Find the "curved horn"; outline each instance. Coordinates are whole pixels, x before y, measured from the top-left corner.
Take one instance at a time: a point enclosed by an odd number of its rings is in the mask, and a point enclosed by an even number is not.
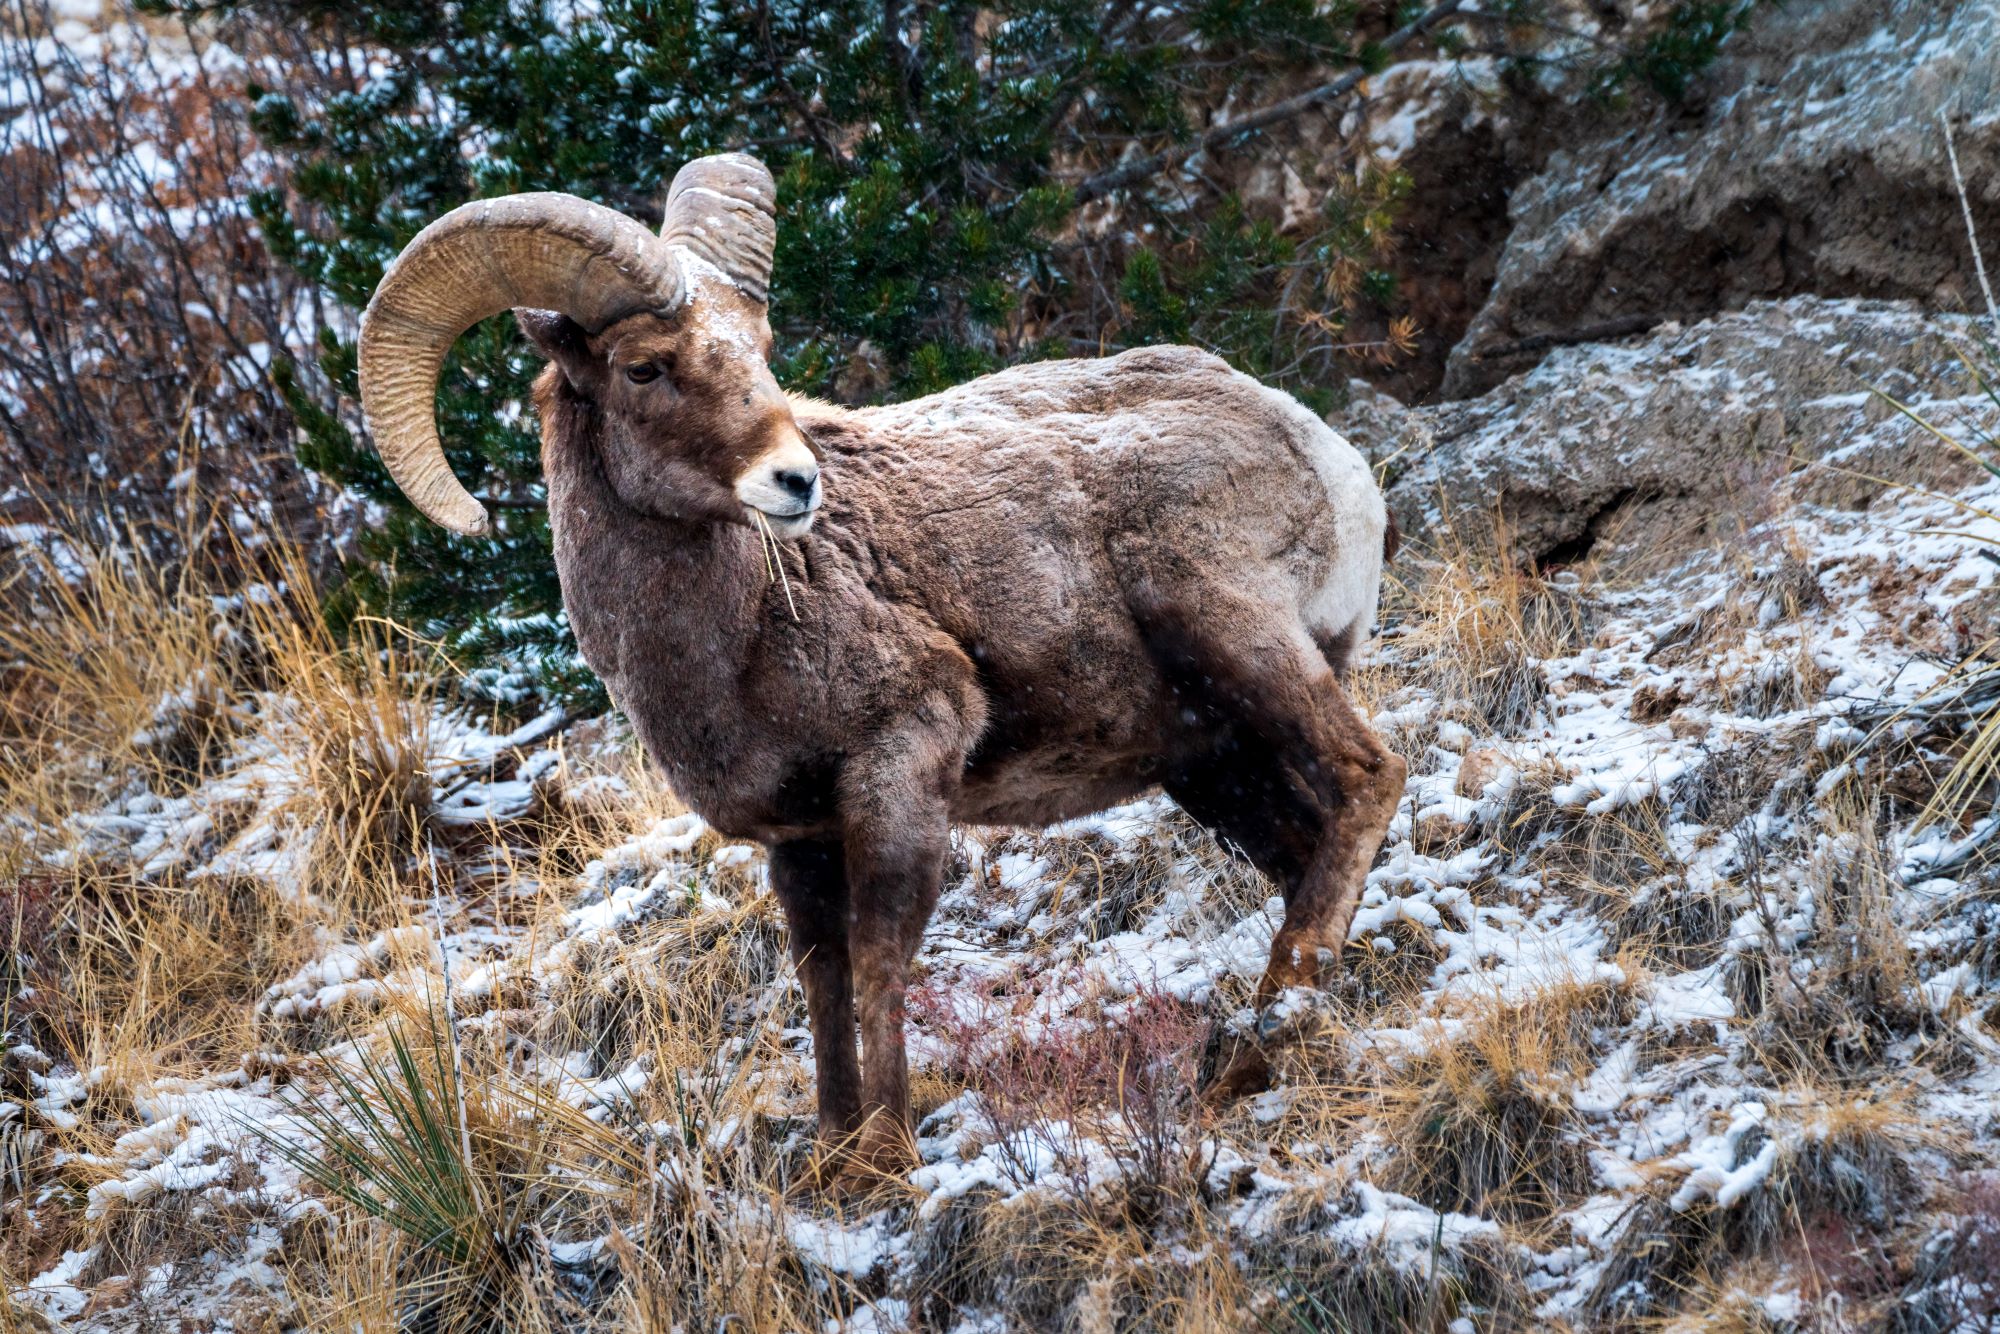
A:
[[[673,180],[665,205],[661,235],[670,246],[682,247],[720,271],[743,292],[759,302],[766,302],[776,236],[776,186],[767,168],[758,159],[738,152],[700,158],[683,166]]]
[[[449,470],[435,427],[434,406],[438,375],[453,341],[471,325],[515,306],[557,310],[593,333],[640,309],[671,310],[683,301],[683,275],[670,250],[639,223],[609,208],[563,193],[528,193],[464,204],[431,223],[414,237],[386,272],[363,317],[359,351],[359,377],[364,414],[382,460],[402,491],[431,519],[461,534],[479,536],[489,529],[488,515]]]

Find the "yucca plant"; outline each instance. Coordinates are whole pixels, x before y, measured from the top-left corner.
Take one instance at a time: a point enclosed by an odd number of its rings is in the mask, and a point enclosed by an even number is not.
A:
[[[328,1094],[303,1099],[293,1108],[295,1137],[258,1126],[258,1133],[306,1178],[334,1198],[400,1233],[418,1262],[420,1277],[406,1289],[405,1323],[426,1324],[448,1295],[461,1312],[492,1317],[500,1314],[509,1277],[520,1269],[524,1248],[521,1199],[490,1199],[473,1151],[469,1124],[460,1121],[461,1078],[434,1031],[422,1057],[399,1024],[389,1028],[387,1058],[360,1048],[356,1070],[330,1062]]]
[[[297,1101],[289,1125],[251,1127],[259,1137],[314,1185],[361,1218],[389,1227],[402,1244],[397,1313],[401,1328],[446,1331],[497,1329],[540,1323],[551,1286],[543,1281],[553,1263],[541,1224],[559,1215],[573,1223],[606,1194],[605,1177],[632,1180],[641,1169],[637,1150],[563,1101],[507,1079],[468,1079],[440,1016],[429,1013],[414,1036],[405,1022],[391,1021],[385,1032],[386,1054],[359,1046],[352,1066],[328,1061],[326,1092]],[[562,1143],[564,1162],[554,1161],[555,1144]]]

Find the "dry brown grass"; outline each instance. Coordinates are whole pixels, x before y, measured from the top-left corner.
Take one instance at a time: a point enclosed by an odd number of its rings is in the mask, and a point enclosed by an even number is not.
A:
[[[1249,979],[1226,979],[1199,1004],[1088,986],[1079,965],[1094,944],[1187,902],[1175,932],[1209,940],[1263,907],[1272,888],[1183,818],[1130,843],[1077,834],[987,836],[986,858],[1016,851],[1044,862],[1034,904],[1002,903],[998,884],[964,883],[957,908],[1021,960],[975,1018],[961,986],[912,1014],[947,1059],[914,1072],[918,1106],[971,1157],[1005,1142],[1056,1157],[944,1203],[893,1180],[842,1195],[817,1190],[803,1004],[754,861],[729,866],[712,831],[666,863],[619,857],[679,806],[626,742],[598,726],[570,730],[518,819],[469,828],[431,798],[465,776],[435,759],[446,715],[433,648],[386,624],[336,641],[305,594],[217,600],[199,578],[108,560],[68,583],[46,566],[16,590],[53,612],[9,619],[0,718],[0,880],[8,888],[2,1022],[66,1069],[101,1070],[63,1128],[0,1143],[1,1272],[17,1281],[88,1245],[98,1301],[131,1305],[117,1279],[281,1226],[288,1283],[269,1320],[309,1329],[404,1329],[442,1291],[460,1306],[438,1329],[816,1331],[881,1301],[907,1301],[922,1328],[1000,1312],[1018,1329],[1163,1331],[1536,1328],[1522,1251],[1564,1244],[1566,1211],[1601,1191],[1588,1154],[1610,1127],[1576,1106],[1578,1087],[1633,1030],[1649,975],[1713,963],[1741,905],[1768,892],[1781,913],[1806,885],[1819,911],[1809,940],[1731,959],[1746,1017],[1745,1074],[1782,1088],[1781,1151],[1766,1198],[1733,1210],[1668,1208],[1674,1179],[1644,1191],[1586,1323],[1746,1320],[1769,1267],[1813,1273],[1828,1299],[1876,1300],[1874,1269],[1837,1264],[1843,1248],[1909,1248],[1894,1219],[1926,1205],[1915,1163],[1952,1161],[1949,1147],[1915,1129],[1915,1103],[1867,1088],[1893,1042],[1944,1034],[1911,1003],[1919,980],[1893,909],[1893,867],[1872,785],[1833,805],[1803,880],[1689,891],[1667,830],[1706,772],[1679,789],[1597,816],[1555,798],[1576,775],[1531,759],[1500,809],[1414,839],[1440,855],[1481,843],[1499,855],[1491,875],[1467,887],[1481,908],[1589,910],[1606,928],[1624,981],[1561,982],[1505,997],[1431,991],[1444,940],[1398,922],[1393,952],[1349,950],[1350,976],[1287,1036],[1277,1101],[1214,1114],[1195,1102],[1205,1034],[1247,1002]],[[113,1148],[155,1081],[237,1065],[356,1123],[364,1108],[430,1107],[443,1130],[409,1184],[451,1221],[428,1233],[328,1180],[309,1191],[326,1209],[309,1220],[168,1194],[86,1213],[87,1191],[125,1169]],[[1484,746],[1541,707],[1540,660],[1582,647],[1593,616],[1577,578],[1546,579],[1460,552],[1404,593],[1399,644],[1355,683],[1369,699],[1429,691]],[[1325,1235],[1366,1186],[1505,1224],[1414,1269],[1383,1249]],[[83,820],[132,792],[214,805],[198,858],[151,868]],[[333,947],[366,943],[349,1005],[281,1014],[266,992]],[[383,1199],[418,1132],[395,1120],[346,1146],[351,1173]],[[905,1236],[908,1259],[855,1272],[826,1260],[813,1238],[870,1226]],[[313,1052],[393,1054],[392,1032],[415,1054],[416,1077],[345,1086]],[[262,838],[291,857],[282,875],[187,875],[180,867]],[[565,915],[672,870],[631,921],[580,936]],[[1289,1179],[1276,1228],[1250,1240],[1236,1226],[1254,1169]],[[438,916],[462,947],[455,1044],[439,1012]],[[1647,1069],[1718,1052],[1712,1030],[1645,1038]],[[1058,992],[1066,1026],[1028,1032],[1013,1021]],[[1422,755],[1447,735],[1433,721],[1398,739]],[[0,1090],[17,1099],[28,1074],[0,1065]],[[332,1153],[341,1134],[325,1122],[306,1138]],[[1380,1028],[1422,1040],[1370,1042]]]
[[[1171,1330],[1197,1334],[1242,1329],[1253,1293],[1250,1279],[1228,1245],[1223,1218],[1194,1199],[1177,1221],[1178,1246],[1159,1247],[1117,1214],[1074,1194],[1037,1194],[1006,1201],[989,1191],[972,1193],[918,1225],[913,1304],[935,1329],[970,1310],[1004,1311],[1008,1329]]]
[[[1695,1328],[1712,1317],[1724,1328],[1761,1328],[1743,1300],[1746,1290],[1770,1291],[1768,1280],[1780,1267],[1793,1288],[1822,1310],[1844,1311],[1857,1328],[1873,1328],[1893,1311],[1908,1277],[1906,1258],[1916,1250],[1906,1232],[1928,1190],[1916,1164],[1943,1165],[1961,1150],[1955,1135],[1928,1121],[1908,1085],[1857,1093],[1821,1083],[1795,1083],[1777,1096],[1769,1121],[1746,1137],[1738,1155],[1745,1160],[1774,1145],[1768,1179],[1759,1189],[1727,1208],[1702,1199],[1679,1209],[1670,1201],[1680,1177],[1668,1176],[1638,1205],[1614,1249],[1591,1300],[1595,1311],[1609,1319]]]
[[[31,552],[10,586],[16,603],[0,624],[0,652],[8,664],[9,706],[0,716],[0,868],[11,872],[13,917],[40,916],[50,930],[27,954],[55,970],[37,991],[36,1022],[52,1047],[87,1069],[136,1059],[169,1066],[255,1046],[246,1002],[311,955],[313,926],[339,925],[396,897],[390,890],[415,864],[429,798],[427,672],[387,629],[341,644],[326,629],[300,565],[282,559],[280,593],[227,595],[195,566],[162,571],[140,557],[96,551],[79,542],[84,572],[68,579]],[[313,835],[298,890],[247,874],[184,878],[176,846],[125,851],[119,840],[95,837],[107,799],[137,813],[190,801],[192,849],[227,847],[243,830],[259,794],[239,789],[216,796],[197,787],[231,762],[265,767],[266,819]],[[260,728],[253,753],[231,757],[230,746],[254,721]]]
[[[1482,1000],[1429,1029],[1430,1040],[1420,1051],[1382,1061],[1363,1095],[1389,1153],[1383,1164],[1387,1184],[1441,1211],[1467,1213],[1521,1224],[1541,1220],[1587,1193],[1592,1179],[1587,1154],[1592,1131],[1571,1103],[1573,1091],[1601,1059],[1599,1035],[1630,1014],[1630,984],[1563,982],[1539,989],[1521,1001]]]
[[[256,1005],[265,990],[344,934],[409,920],[430,798],[428,685],[437,670],[387,627],[338,642],[325,627],[296,553],[267,549],[259,558],[274,580],[227,594],[207,566],[160,567],[71,538],[66,569],[29,548],[11,552],[0,633],[6,687],[0,722],[0,877],[12,975],[0,997],[0,1027],[42,1066],[9,1090],[25,1097],[37,1075],[58,1068],[90,1073],[82,1101],[16,1144],[0,1267],[32,1274],[64,1247],[95,1247],[90,1275],[132,1274],[224,1241],[250,1222],[239,1209],[203,1210],[191,1195],[85,1213],[81,1192],[111,1174],[113,1140],[140,1122],[134,1094],[164,1077],[227,1070],[274,1039]],[[185,868],[247,836],[258,847],[291,833],[296,880],[253,874],[185,874]],[[168,813],[186,847],[131,842],[132,817]],[[261,777],[211,790],[204,783],[255,770]],[[246,832],[254,811],[267,827]]]
[[[1824,800],[1824,836],[1806,864],[1806,882],[1811,898],[1813,932],[1807,939],[1787,948],[1784,933],[1767,908],[1759,948],[1732,961],[1755,981],[1738,989],[1753,1005],[1750,1041],[1765,1065],[1787,1077],[1865,1081],[1877,1078],[1891,1043],[1935,1029],[1936,1020],[1918,994],[1916,965],[1893,899],[1902,886],[1879,816],[1881,797],[1877,784],[1854,781]],[[1933,1058],[1950,1056],[1950,1032],[1933,1032],[1945,1042],[1930,1054]],[[1806,950],[1812,955],[1809,968],[1796,962]]]
[[[337,1326],[355,1300],[380,1306],[387,1290],[396,1320],[441,1329],[570,1329],[603,1327],[597,1307],[622,1271],[631,1281],[623,1303],[630,1312],[663,1314],[667,1328],[732,1312],[754,1329],[788,1328],[821,1314],[807,1284],[776,1281],[792,1261],[781,1224],[786,1202],[775,1192],[764,1200],[764,1216],[719,1217],[699,1175],[733,1171],[731,1163],[706,1159],[698,1144],[651,1141],[639,1119],[593,1117],[566,1096],[563,1081],[528,1079],[476,1043],[456,1053],[431,1016],[390,1029],[393,1057],[377,1056],[364,1074],[339,1078],[300,1114],[312,1131],[299,1161],[307,1167],[323,1151],[333,1164],[320,1183],[346,1215],[369,1221],[359,1238],[364,1268],[360,1283],[336,1265],[294,1268],[307,1324]],[[459,1090],[465,1093],[463,1132],[453,1124]],[[595,1242],[595,1250],[564,1249],[575,1242]],[[753,1176],[741,1198],[758,1199]]]
[[[1424,663],[1423,678],[1438,700],[1449,700],[1465,721],[1505,737],[1521,731],[1543,705],[1549,687],[1539,660],[1574,653],[1589,642],[1597,614],[1587,593],[1586,571],[1563,571],[1546,575],[1510,561],[1504,523],[1499,522],[1491,544],[1462,537],[1448,518],[1432,551],[1410,561],[1408,572],[1393,571],[1387,615],[1403,624],[1397,655]]]
[[[1249,1273],[1256,1290],[1254,1323],[1238,1327],[1279,1334],[1363,1334],[1370,1331],[1408,1331],[1412,1334],[1451,1334],[1469,1320],[1475,1329],[1499,1331],[1564,1328],[1532,1316],[1533,1300],[1523,1284],[1518,1255],[1502,1240],[1481,1240],[1440,1252],[1435,1262],[1416,1272],[1386,1262],[1382,1256],[1339,1245],[1312,1228],[1309,1217],[1294,1231],[1251,1248]]]

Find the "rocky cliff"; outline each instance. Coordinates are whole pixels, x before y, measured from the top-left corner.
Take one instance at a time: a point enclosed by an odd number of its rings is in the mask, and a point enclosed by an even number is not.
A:
[[[1468,398],[1538,364],[1553,348],[1630,336],[1670,320],[1686,325],[1760,301],[1807,295],[1908,300],[1929,311],[1964,311],[1980,304],[1940,117],[1950,120],[1974,221],[1991,243],[2000,241],[2000,6],[1990,0],[1804,0],[1763,6],[1680,104],[1579,115],[1565,100],[1536,98],[1532,86],[1501,91],[1492,72],[1416,63],[1387,72],[1358,120],[1367,141],[1392,153],[1414,181],[1400,263],[1427,331],[1418,364],[1372,377],[1404,399]],[[1566,16],[1588,38],[1592,17]]]

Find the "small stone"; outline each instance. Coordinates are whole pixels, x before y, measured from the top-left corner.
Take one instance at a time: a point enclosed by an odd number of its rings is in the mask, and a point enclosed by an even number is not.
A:
[[[1418,849],[1432,852],[1445,847],[1462,832],[1463,826],[1443,813],[1432,813],[1416,821],[1412,831],[1412,843]]]
[[[1454,792],[1461,797],[1477,799],[1482,796],[1486,788],[1510,766],[1507,757],[1499,748],[1491,746],[1478,746],[1468,751],[1461,762],[1454,785]]]

